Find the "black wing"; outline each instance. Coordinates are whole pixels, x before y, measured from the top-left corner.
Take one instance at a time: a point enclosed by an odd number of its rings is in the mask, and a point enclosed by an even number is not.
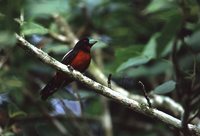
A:
[[[61,63],[62,63],[66,65],[70,64],[70,63],[74,58],[77,54],[78,52],[75,50],[72,49],[62,58]]]
[[[41,94],[41,98],[44,100],[45,100],[51,95],[55,92],[56,92],[59,87],[63,84],[64,80],[62,76],[61,77],[58,71],[56,74],[47,84],[41,91],[40,94]],[[70,64],[71,62],[77,54],[77,51],[72,49],[73,50],[71,50],[62,58],[61,63],[65,64],[66,65]],[[69,83],[73,80],[69,79],[66,81]]]

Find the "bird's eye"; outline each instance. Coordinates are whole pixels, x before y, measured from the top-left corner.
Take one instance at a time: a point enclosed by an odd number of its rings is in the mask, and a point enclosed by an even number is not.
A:
[[[87,39],[84,39],[83,42],[86,43],[88,42]]]

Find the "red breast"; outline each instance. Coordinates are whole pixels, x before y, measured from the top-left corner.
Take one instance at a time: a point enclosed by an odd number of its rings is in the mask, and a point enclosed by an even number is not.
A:
[[[73,68],[81,72],[83,72],[87,69],[89,65],[91,60],[91,56],[90,53],[80,50],[77,54],[73,60],[70,64]]]

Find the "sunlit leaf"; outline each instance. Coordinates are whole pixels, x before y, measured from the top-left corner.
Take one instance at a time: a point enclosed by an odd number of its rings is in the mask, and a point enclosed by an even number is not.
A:
[[[172,80],[168,81],[156,87],[153,91],[154,93],[159,94],[165,94],[170,92],[174,90],[176,86],[176,82]]]
[[[145,56],[151,59],[156,57],[156,50],[157,44],[156,43],[156,39],[159,35],[157,32],[156,34],[152,36],[148,43],[146,45],[142,54],[144,55],[142,56]]]
[[[169,0],[152,0],[149,5],[148,5],[144,11],[146,13],[152,13],[165,10],[169,9],[173,7],[175,7],[175,3]]]
[[[146,63],[151,59],[145,56],[139,56],[137,57],[136,57],[128,59],[129,60],[123,63],[118,67],[117,72],[119,72],[126,69],[130,67],[137,66],[138,66]]]
[[[16,106],[18,105],[13,104],[15,103],[10,102],[8,107],[10,107],[8,109],[9,117],[12,118],[24,116],[28,115],[27,114],[19,109],[20,108]]]
[[[31,22],[25,22],[22,27],[22,29],[21,33],[25,35],[42,34],[40,35],[48,33],[48,29],[47,29],[44,27],[38,24]]]

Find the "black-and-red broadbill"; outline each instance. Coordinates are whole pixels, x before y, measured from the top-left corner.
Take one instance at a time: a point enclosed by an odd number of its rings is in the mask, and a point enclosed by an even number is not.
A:
[[[76,70],[80,71],[82,73],[87,69],[90,63],[91,59],[90,48],[98,41],[94,41],[93,39],[86,38],[83,38],[76,43],[75,47],[68,52],[63,58],[61,62],[62,63],[66,65],[70,65],[71,66]],[[73,79],[69,77],[65,74],[61,72],[57,71],[56,73],[43,89],[42,89],[40,93],[43,100],[45,100],[51,95],[58,90],[58,88],[62,86],[63,85],[67,85],[73,81]]]

